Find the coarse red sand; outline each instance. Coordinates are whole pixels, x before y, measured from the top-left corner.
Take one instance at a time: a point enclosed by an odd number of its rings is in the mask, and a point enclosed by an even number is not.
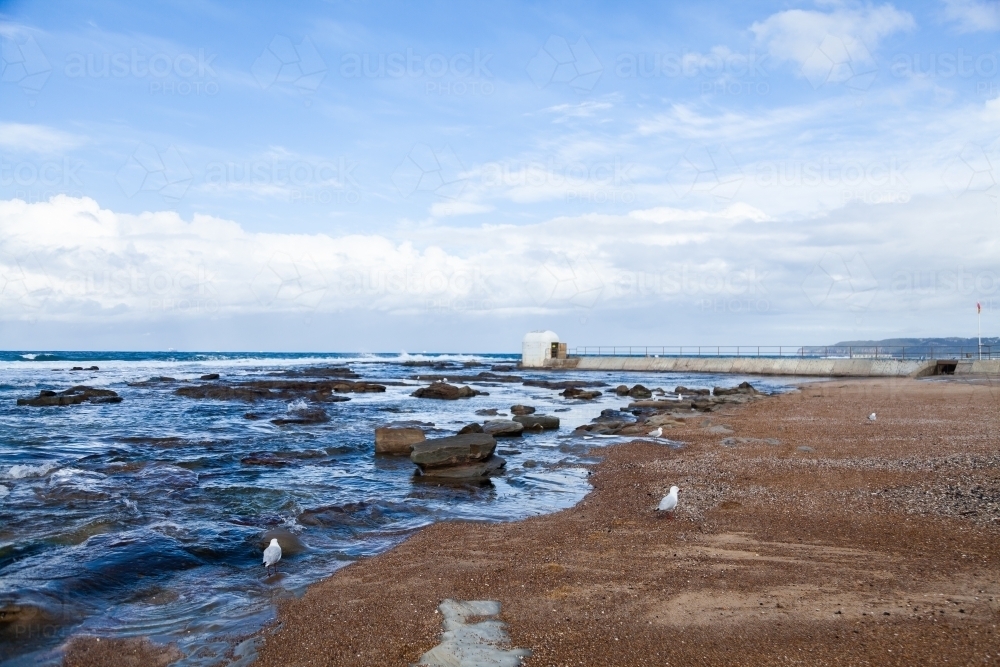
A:
[[[444,598],[500,600],[513,645],[534,651],[524,665],[982,665],[1000,662],[1000,387],[995,380],[839,380],[805,385],[802,391],[708,414],[668,433],[687,444],[679,450],[644,441],[609,447],[591,478],[595,490],[577,506],[558,513],[509,524],[450,522],[428,527],[385,554],[350,565],[280,608],[278,624],[266,631],[256,664],[265,667],[301,665],[409,665],[440,640],[441,618],[434,610]],[[653,509],[672,483],[682,489],[675,521],[656,515]]]

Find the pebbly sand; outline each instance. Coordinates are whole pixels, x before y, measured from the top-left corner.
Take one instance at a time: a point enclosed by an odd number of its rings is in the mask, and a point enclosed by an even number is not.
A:
[[[443,599],[500,601],[512,646],[533,650],[525,665],[831,665],[1000,664],[1000,385],[996,380],[833,380],[804,386],[802,391],[700,416],[665,434],[688,444],[677,450],[644,441],[610,447],[592,475],[594,491],[574,509],[510,524],[454,522],[430,526],[386,554],[352,564],[280,607],[278,624],[266,631],[255,666],[276,667],[295,665],[409,665],[440,641],[441,616],[434,612]],[[66,665],[104,664],[117,649],[81,639],[67,652]],[[652,509],[673,483],[682,489],[675,521],[656,515]],[[143,644],[149,664],[162,664],[169,648]]]

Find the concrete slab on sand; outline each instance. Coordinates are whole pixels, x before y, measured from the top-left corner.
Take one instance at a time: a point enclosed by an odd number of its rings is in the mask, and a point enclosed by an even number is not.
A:
[[[441,643],[422,655],[414,667],[520,667],[522,659],[531,655],[531,651],[527,649],[504,649],[500,647],[509,643],[505,624],[495,618],[500,612],[500,603],[496,601],[458,601],[446,599],[437,607],[443,617],[444,630]],[[468,621],[477,617],[485,619],[475,623]]]

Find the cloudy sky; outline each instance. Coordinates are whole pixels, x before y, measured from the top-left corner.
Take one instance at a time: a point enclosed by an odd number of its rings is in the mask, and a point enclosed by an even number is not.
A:
[[[1000,335],[1000,2],[979,0],[914,3],[534,3],[468,4],[333,0],[282,7],[267,3],[0,2],[0,347],[7,349],[114,349],[416,351],[515,351],[525,330],[549,327],[575,345],[796,345],[899,336],[976,335],[976,301],[983,303],[983,334]]]

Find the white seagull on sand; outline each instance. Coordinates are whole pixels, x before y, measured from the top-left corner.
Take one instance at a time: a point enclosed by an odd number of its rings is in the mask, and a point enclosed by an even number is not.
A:
[[[277,539],[275,538],[270,541],[269,546],[263,551],[263,563],[267,571],[268,569],[273,567],[277,574],[277,563],[281,560],[282,551]]]
[[[873,412],[868,416],[869,421],[871,422],[875,422],[876,420],[876,414],[877,413]]]
[[[659,427],[654,430],[648,433],[648,435],[655,438],[659,438],[661,437],[663,432],[662,427]]]
[[[662,499],[657,508],[657,511],[668,512],[670,518],[673,518],[673,513],[678,503],[678,495],[679,488],[676,486],[671,486],[669,494]]]

